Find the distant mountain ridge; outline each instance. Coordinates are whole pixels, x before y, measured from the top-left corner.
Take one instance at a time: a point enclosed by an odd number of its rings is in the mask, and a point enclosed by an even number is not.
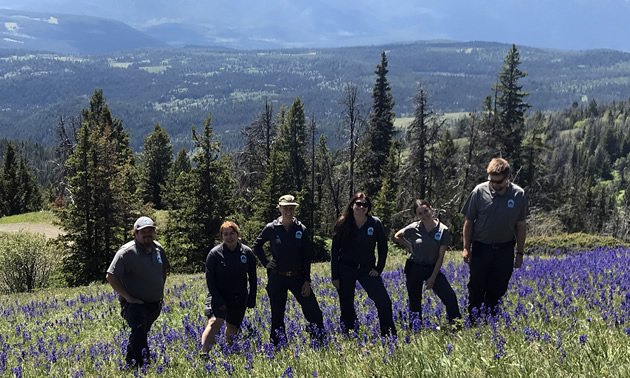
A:
[[[189,0],[1,0],[0,7],[27,11],[84,15],[120,21],[172,46],[197,45],[227,47],[241,49],[269,49],[302,47],[317,48],[378,45],[422,40],[493,41],[524,46],[578,50],[607,48],[630,52],[630,0],[540,0],[520,1],[491,0],[477,1],[451,0],[395,0],[387,1],[365,0],[328,0],[306,1],[268,0],[263,1],[243,0],[219,1]]]
[[[212,114],[212,126],[228,149],[239,147],[242,141],[239,131],[253,120],[262,107],[265,97],[272,101],[276,112],[284,105],[290,105],[296,96],[303,100],[308,117],[314,116],[321,131],[328,134],[330,143],[334,143],[342,109],[339,103],[344,85],[350,81],[359,84],[363,115],[369,112],[370,96],[375,78],[374,72],[382,51],[386,51],[389,62],[388,78],[396,104],[394,110],[398,117],[411,117],[413,110],[412,98],[420,82],[428,93],[430,107],[439,112],[467,112],[479,110],[486,95],[490,94],[510,45],[487,42],[424,42],[346,48],[262,50],[247,51],[222,48],[157,48],[83,57],[18,50],[0,49],[0,136],[15,139],[30,139],[45,144],[54,143],[56,125],[60,116],[66,118],[78,115],[81,109],[87,107],[95,89],[102,88],[115,117],[120,117],[131,134],[131,143],[136,149],[157,122],[165,127],[177,145],[190,142],[190,125],[202,125],[207,114]],[[611,50],[569,51],[517,46],[522,60],[521,69],[530,74],[521,80],[523,90],[532,93],[525,99],[535,110],[558,110],[594,99],[601,104],[630,98],[630,53]]]
[[[163,47],[167,44],[162,42],[121,22],[117,21],[94,17],[52,13],[19,11],[0,9],[0,48],[48,51],[63,54],[84,55],[109,53],[144,48]]]

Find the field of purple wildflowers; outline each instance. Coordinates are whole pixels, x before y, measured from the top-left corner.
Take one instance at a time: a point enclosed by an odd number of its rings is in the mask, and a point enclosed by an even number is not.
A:
[[[269,343],[270,308],[265,286],[266,274],[260,269],[258,304],[254,310],[248,310],[237,342],[230,346],[221,338],[211,351],[209,359],[198,358],[201,334],[206,322],[203,311],[206,288],[203,275],[173,275],[168,278],[163,312],[152,328],[149,339],[151,363],[139,370],[125,369],[124,358],[128,329],[120,316],[117,297],[109,286],[96,284],[81,288],[46,290],[38,292],[0,297],[0,376],[33,377],[49,376],[54,377],[173,376],[183,377],[212,375],[245,377],[254,376],[278,377],[455,376],[630,376],[630,248],[597,248],[590,251],[577,251],[555,256],[526,256],[523,268],[515,270],[506,296],[497,315],[475,325],[465,321],[461,330],[455,331],[446,326],[444,306],[432,292],[425,292],[423,303],[424,321],[410,324],[402,254],[391,256],[382,276],[392,299],[398,337],[380,338],[375,308],[362,289],[357,290],[356,305],[361,327],[347,338],[340,333],[338,299],[329,277],[329,264],[314,264],[313,286],[324,315],[326,335],[321,345],[311,342],[299,304],[290,296],[286,315],[287,343],[277,351]],[[466,314],[468,269],[457,252],[450,252],[443,270],[456,292],[462,313]]]

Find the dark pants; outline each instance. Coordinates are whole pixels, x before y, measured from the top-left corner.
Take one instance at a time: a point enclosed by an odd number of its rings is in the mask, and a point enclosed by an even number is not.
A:
[[[423,283],[432,275],[435,265],[431,265],[417,264],[410,260],[408,260],[405,266],[406,279],[406,283],[409,299],[409,307],[411,312],[418,313],[419,318],[422,319],[422,305],[421,307],[422,297]],[[452,320],[461,317],[455,293],[443,273],[439,272],[435,280],[433,290],[446,307],[448,320]]]
[[[469,312],[472,316],[473,308],[479,309],[483,302],[489,311],[494,312],[494,309],[501,297],[506,293],[509,281],[513,272],[514,256],[514,242],[506,243],[494,246],[477,242],[473,242],[471,251],[472,255],[470,265],[470,279],[468,284],[469,296]]]
[[[323,331],[323,316],[319,306],[314,292],[312,290],[310,295],[306,297],[302,296],[301,292],[304,281],[303,277],[299,276],[290,277],[282,276],[270,272],[268,281],[267,290],[270,301],[272,323],[270,340],[277,346],[280,342],[282,338],[286,339],[284,318],[288,294],[288,290],[292,292],[297,301],[302,306],[302,311],[306,319],[310,324],[310,329],[318,335],[319,337]]]
[[[137,365],[143,365],[143,349],[146,355],[148,361],[148,333],[152,325],[158,317],[161,311],[162,305],[162,301],[149,303],[139,304],[134,304],[126,302],[121,302],[121,315],[127,322],[131,329],[127,350],[126,361],[129,365],[133,364],[133,359]]]
[[[366,292],[369,298],[374,302],[378,312],[381,335],[396,334],[396,329],[393,321],[392,308],[392,303],[380,276],[374,277],[369,276],[369,271],[373,268],[369,267],[354,268],[343,263],[339,264],[340,287],[338,292],[340,301],[341,321],[347,330],[354,329],[357,316],[355,310],[354,301],[356,282],[358,281]]]

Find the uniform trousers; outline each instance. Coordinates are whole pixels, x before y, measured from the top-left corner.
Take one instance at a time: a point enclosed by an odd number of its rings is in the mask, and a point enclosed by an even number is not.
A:
[[[148,361],[148,333],[152,325],[158,317],[162,308],[162,301],[141,304],[129,303],[125,301],[121,301],[121,314],[131,328],[131,331],[127,348],[126,360],[127,364],[132,365],[134,359],[137,366],[143,366],[145,357]],[[146,357],[142,356],[144,351]]]
[[[340,303],[341,316],[341,320],[346,330],[355,329],[355,325],[357,317],[354,305],[354,301],[356,282],[358,281],[366,292],[368,296],[374,303],[377,309],[381,335],[386,336],[390,334],[396,335],[396,329],[393,321],[392,308],[392,303],[380,276],[372,277],[368,274],[374,267],[367,266],[356,267],[340,262],[339,267],[339,283],[340,287],[338,291]]]
[[[404,271],[406,275],[406,284],[408,292],[410,312],[419,313],[419,318],[422,319],[422,295],[423,283],[432,275],[435,265],[419,264],[415,263],[411,260],[407,260]],[[444,304],[446,308],[448,321],[451,321],[457,318],[462,318],[455,293],[444,274],[440,271],[437,275],[434,283],[433,290],[438,297]]]
[[[270,340],[277,346],[283,338],[286,340],[284,316],[285,314],[288,291],[291,291],[299,304],[306,319],[310,324],[311,332],[315,332],[316,336],[320,336],[323,331],[323,316],[316,298],[315,293],[311,290],[310,296],[304,297],[301,293],[304,282],[302,275],[292,276],[282,276],[270,272],[266,289],[270,300],[272,324]]]
[[[469,314],[472,314],[474,308],[480,309],[483,302],[488,310],[493,313],[501,297],[506,293],[513,270],[514,258],[514,242],[491,245],[473,241],[471,250],[472,256],[469,266],[470,270],[470,277],[468,285],[469,295]]]

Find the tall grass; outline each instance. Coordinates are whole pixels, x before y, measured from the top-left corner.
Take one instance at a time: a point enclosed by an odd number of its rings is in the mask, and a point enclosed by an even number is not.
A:
[[[299,306],[291,296],[287,304],[288,343],[280,350],[274,350],[269,343],[270,313],[268,297],[264,288],[266,273],[260,269],[257,307],[247,312],[238,341],[230,348],[221,337],[207,360],[198,357],[200,336],[204,326],[203,305],[206,289],[203,275],[173,275],[168,278],[164,309],[150,333],[150,353],[154,363],[134,373],[141,376],[197,377],[209,375],[248,377],[252,376],[279,377],[364,377],[369,376],[408,377],[435,376],[463,377],[630,376],[630,277],[627,273],[630,248],[599,248],[594,251],[572,252],[564,256],[542,258],[527,256],[523,268],[515,271],[500,313],[475,326],[464,322],[462,330],[454,331],[445,326],[445,308],[432,292],[426,292],[423,304],[424,319],[417,330],[410,329],[402,266],[404,254],[390,256],[383,278],[392,298],[398,338],[380,338],[374,305],[359,287],[355,300],[360,326],[358,332],[346,337],[339,332],[339,310],[336,292],[330,283],[328,264],[314,264],[313,286],[324,314],[326,334],[323,345],[312,345]],[[119,376],[125,373],[124,358],[128,330],[120,315],[116,296],[107,285],[95,284],[86,287],[51,290],[0,297],[0,376]],[[458,297],[460,307],[464,313],[467,304],[466,287],[469,272],[456,253],[449,253],[449,261],[443,269]]]

